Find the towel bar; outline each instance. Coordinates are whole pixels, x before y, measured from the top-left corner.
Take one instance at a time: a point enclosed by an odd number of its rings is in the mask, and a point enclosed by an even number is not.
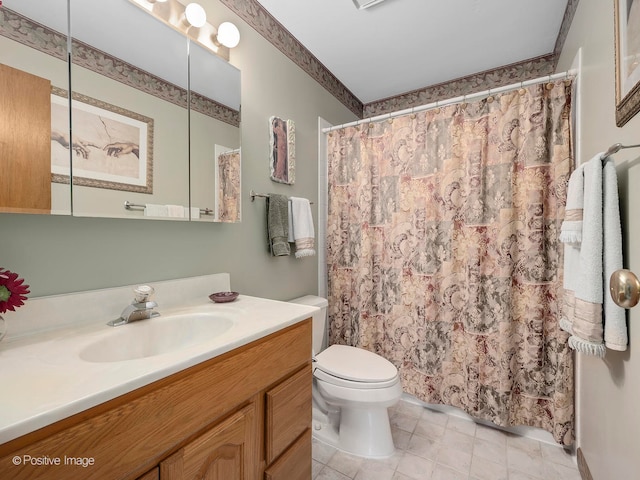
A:
[[[631,308],[638,304],[640,297],[640,282],[634,273],[625,269],[614,271],[610,278],[610,286],[609,288],[612,299],[620,307],[627,309]]]
[[[606,152],[602,154],[601,159],[602,160],[604,160],[611,155],[616,153],[620,150],[623,149],[632,148],[636,148],[640,147],[640,144],[632,145],[624,145],[620,143],[616,143],[612,145],[611,145]]]
[[[124,208],[128,210],[135,209],[142,209],[146,208],[146,206],[142,204],[136,204],[125,200],[124,204]],[[199,209],[201,214],[208,215],[213,215],[214,211],[210,209],[206,208],[202,209],[203,208]]]
[[[256,197],[268,198],[269,196],[269,194],[265,194],[257,193],[252,190],[250,192],[251,201],[254,202]],[[314,204],[314,202],[310,202],[310,204]]]

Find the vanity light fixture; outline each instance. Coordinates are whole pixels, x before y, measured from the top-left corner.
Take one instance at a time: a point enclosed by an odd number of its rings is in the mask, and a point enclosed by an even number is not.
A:
[[[203,27],[206,23],[206,13],[204,9],[200,4],[196,3],[189,3],[185,8],[184,16],[189,25],[194,27],[199,28]]]
[[[214,41],[220,44],[229,48],[233,48],[238,45],[240,38],[240,34],[238,29],[233,23],[229,22],[224,22],[219,25],[218,30],[216,37]]]
[[[190,3],[185,6],[180,0],[128,0],[167,25],[178,31],[198,44],[224,59],[229,61],[229,50],[238,44],[240,35],[237,27],[230,22],[223,22],[218,29],[207,23],[206,13],[203,7],[197,3]]]

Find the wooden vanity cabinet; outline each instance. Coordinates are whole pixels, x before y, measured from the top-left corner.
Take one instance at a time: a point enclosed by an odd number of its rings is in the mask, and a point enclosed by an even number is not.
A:
[[[14,440],[0,445],[0,478],[41,479],[88,479],[175,480],[179,479],[236,480],[307,480],[311,478],[311,320],[308,319],[244,346]],[[26,462],[15,465],[13,457],[61,459],[61,465],[33,466]],[[86,467],[64,464],[67,458],[91,458],[93,463]]]
[[[265,480],[307,480],[311,478],[311,464],[304,459],[311,458],[311,433],[310,429],[312,418],[311,402],[312,386],[311,369],[305,367],[267,392],[266,397],[265,459],[267,466],[265,470]]]
[[[138,478],[137,480],[159,480],[160,477],[159,468],[158,466],[150,471]]]
[[[251,403],[222,422],[200,436],[160,463],[160,479],[165,480],[199,479],[214,480],[239,479],[251,478],[250,473],[255,471],[256,453],[254,446],[257,435],[255,417],[255,404]]]

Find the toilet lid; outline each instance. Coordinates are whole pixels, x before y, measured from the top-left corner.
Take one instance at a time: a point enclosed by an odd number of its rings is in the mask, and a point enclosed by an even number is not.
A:
[[[315,357],[316,363],[314,363],[315,368],[319,369],[329,374],[340,378],[358,382],[369,382],[373,383],[384,382],[394,379],[398,373],[397,369],[391,362],[376,354],[363,349],[349,346],[339,345],[332,345],[320,353]]]

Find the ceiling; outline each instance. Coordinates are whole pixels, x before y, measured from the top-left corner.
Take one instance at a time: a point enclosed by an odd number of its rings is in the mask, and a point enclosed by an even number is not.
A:
[[[553,53],[569,0],[388,0],[359,11],[352,0],[256,0],[296,38],[361,101],[365,104],[514,63]]]

